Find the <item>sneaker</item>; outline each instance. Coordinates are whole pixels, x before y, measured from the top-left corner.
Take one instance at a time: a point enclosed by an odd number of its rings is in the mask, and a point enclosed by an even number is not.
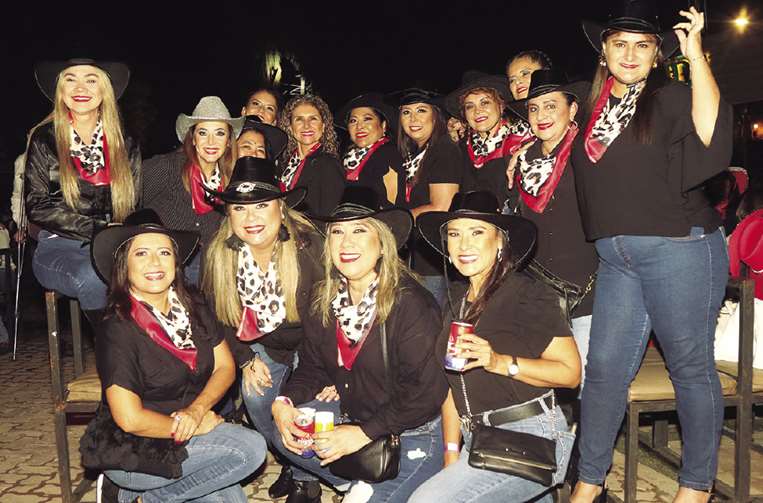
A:
[[[119,503],[118,497],[119,493],[119,487],[114,484],[111,480],[102,473],[98,477],[96,483],[96,503]]]

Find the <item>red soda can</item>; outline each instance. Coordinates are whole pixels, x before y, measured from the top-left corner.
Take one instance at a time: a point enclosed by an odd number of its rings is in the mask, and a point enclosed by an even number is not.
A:
[[[314,424],[315,409],[305,407],[303,408],[299,408],[300,414],[294,421],[295,426],[304,432],[309,434],[309,436],[300,438],[296,441],[303,447],[301,455],[304,458],[310,458],[314,456],[314,452],[312,449],[313,442],[312,435],[314,432],[315,422]]]
[[[457,356],[457,351],[455,346],[461,334],[474,334],[474,328],[472,324],[458,321],[452,321],[451,323],[445,358],[444,359],[444,365],[446,369],[458,372],[462,372],[467,362],[468,358],[462,358]]]

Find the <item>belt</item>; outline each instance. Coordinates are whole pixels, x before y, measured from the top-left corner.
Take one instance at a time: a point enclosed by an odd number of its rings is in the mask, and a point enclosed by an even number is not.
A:
[[[490,425],[497,426],[518,421],[539,415],[545,412],[542,403],[546,405],[549,410],[554,407],[554,397],[552,395],[539,400],[534,400],[528,403],[518,406],[516,406],[490,413],[479,414],[472,417],[472,422],[479,424],[486,424],[484,418],[487,414],[487,421]]]

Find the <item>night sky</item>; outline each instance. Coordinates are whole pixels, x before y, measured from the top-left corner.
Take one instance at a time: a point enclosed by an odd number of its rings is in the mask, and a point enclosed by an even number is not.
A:
[[[179,112],[189,113],[202,95],[220,95],[236,116],[247,89],[257,84],[257,63],[265,49],[274,48],[293,54],[315,89],[335,110],[346,100],[367,90],[390,91],[416,84],[446,92],[458,86],[462,72],[471,69],[500,73],[508,57],[520,50],[534,48],[544,50],[571,75],[591,76],[596,57],[580,28],[581,17],[605,20],[611,1],[463,1],[446,6],[444,2],[359,2],[326,7],[334,2],[256,2],[210,1],[203,3],[154,1],[150,2],[56,2],[54,8],[39,2],[14,2],[14,15],[5,10],[0,46],[5,101],[10,113],[0,127],[0,157],[3,173],[22,148],[26,131],[49,112],[51,105],[37,89],[33,76],[33,64],[38,60],[89,56],[126,61],[132,69],[132,80],[121,103],[129,128],[138,128],[146,156],[174,148],[174,120]],[[729,0],[708,0],[712,19],[722,20],[736,13],[743,4]],[[677,10],[686,6],[687,0],[660,0],[663,28],[677,21]],[[729,29],[718,22],[711,29]]]

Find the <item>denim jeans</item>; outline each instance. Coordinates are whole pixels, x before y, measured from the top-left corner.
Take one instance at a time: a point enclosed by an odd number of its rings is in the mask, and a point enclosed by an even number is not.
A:
[[[441,421],[439,417],[416,428],[407,430],[401,434],[401,451],[400,470],[398,476],[394,479],[379,483],[371,484],[360,481],[350,481],[334,476],[327,467],[320,467],[320,458],[316,456],[306,459],[285,449],[279,435],[275,434],[274,445],[294,466],[294,479],[301,481],[323,479],[340,491],[347,490],[344,501],[378,503],[405,503],[414,490],[440,470],[443,464],[443,446]],[[340,417],[340,402],[322,402],[315,400],[299,406],[314,408],[318,411],[333,411],[336,419]]]
[[[201,249],[198,249],[192,259],[186,263],[183,269],[186,284],[196,286],[194,287],[200,288],[200,280],[201,258],[205,250]]]
[[[264,462],[266,454],[266,442],[260,434],[244,427],[223,422],[208,434],[192,437],[187,446],[188,457],[182,464],[182,477],[178,479],[171,479],[135,472],[127,472],[120,470],[108,470],[104,474],[122,489],[119,493],[119,503],[128,503],[140,496],[143,503],[169,503],[191,501],[209,503],[246,503],[247,499],[239,482],[252,473]]]
[[[587,359],[587,355],[589,350],[590,332],[592,320],[592,315],[571,318],[573,337],[576,343],[580,357],[582,370],[580,389],[581,394],[585,381],[585,367]]]
[[[653,330],[663,351],[676,395],[678,416],[681,426],[683,445],[679,482],[681,486],[699,490],[709,490],[715,477],[723,411],[721,389],[714,363],[714,334],[717,317],[728,277],[728,255],[722,230],[705,235],[702,228],[693,227],[689,236],[678,238],[647,236],[618,236],[596,240],[596,248],[600,258],[594,304],[594,311],[581,408],[580,481],[601,485],[611,464],[613,446],[624,415],[628,388],[640,366],[650,332]]]
[[[493,503],[514,502],[519,503],[531,500],[538,502],[552,502],[550,488],[538,483],[512,475],[471,467],[468,463],[469,452],[471,444],[471,432],[463,429],[464,446],[457,461],[442,470],[417,489],[410,499],[408,503],[420,503],[443,502],[454,503],[465,502]],[[554,485],[559,484],[564,480],[575,436],[569,432],[564,414],[558,406],[551,410],[541,401],[544,412],[536,416],[502,425],[491,425],[502,429],[518,431],[556,440],[556,453],[557,469],[553,478]],[[543,397],[550,396],[550,392]]]
[[[106,306],[107,286],[101,280],[92,265],[89,243],[83,247],[83,242],[58,236],[44,230],[39,233],[37,246],[32,262],[34,274],[38,281],[44,288],[57,291],[69,297],[78,299],[82,310],[102,309]]]
[[[252,351],[258,353],[260,358],[270,371],[272,382],[272,386],[268,388],[263,388],[264,395],[260,396],[253,389],[248,392],[242,380],[242,397],[249,415],[256,430],[260,432],[270,444],[273,440],[273,436],[277,435],[272,418],[271,407],[273,402],[280,392],[281,386],[291,372],[290,367],[275,361],[267,354],[266,349],[262,344],[255,343],[251,345]]]

